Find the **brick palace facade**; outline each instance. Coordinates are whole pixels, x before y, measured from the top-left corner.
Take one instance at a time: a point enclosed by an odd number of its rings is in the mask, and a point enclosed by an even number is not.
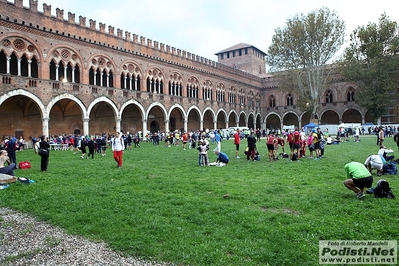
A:
[[[242,43],[216,53],[219,62],[213,61],[177,48],[109,26],[81,16],[77,20],[75,14],[69,13],[64,17],[64,11],[56,8],[54,13],[51,6],[43,3],[43,12],[38,10],[38,0],[29,0],[29,6],[23,6],[23,0],[16,0],[12,3],[5,0],[0,0],[0,119],[2,127],[2,136],[22,136],[28,140],[29,136],[71,134],[91,134],[112,133],[116,131],[131,132],[167,131],[179,129],[188,130],[198,130],[244,126],[251,128],[274,129],[287,125],[303,126],[310,121],[310,114],[299,109],[295,95],[279,90],[278,84],[265,69],[265,54],[254,46]],[[320,99],[321,107],[317,115],[320,124],[358,123],[374,122],[364,109],[357,105],[355,100],[356,88],[335,75],[335,83],[331,85]]]

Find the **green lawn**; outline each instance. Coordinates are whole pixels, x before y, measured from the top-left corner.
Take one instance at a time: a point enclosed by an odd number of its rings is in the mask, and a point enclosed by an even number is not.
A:
[[[112,248],[128,255],[183,265],[318,265],[319,253],[319,240],[395,240],[399,236],[397,200],[377,199],[369,195],[358,201],[354,193],[342,186],[345,178],[343,167],[349,161],[363,162],[368,155],[377,153],[376,136],[364,136],[359,144],[352,141],[326,147],[325,156],[321,161],[305,158],[297,162],[288,162],[286,158],[272,163],[267,160],[267,151],[264,141],[257,144],[261,155],[261,161],[247,163],[243,154],[246,141],[241,144],[241,159],[234,159],[234,146],[232,140],[222,142],[222,148],[230,157],[230,163],[225,167],[198,167],[198,151],[193,149],[183,150],[181,146],[166,147],[143,143],[141,147],[125,152],[123,167],[118,170],[109,149],[105,157],[96,155],[94,159],[83,160],[71,151],[51,151],[48,173],[40,173],[40,157],[29,150],[16,153],[18,161],[30,160],[32,166],[31,170],[17,170],[17,176],[26,176],[37,181],[32,185],[12,184],[10,188],[0,191],[0,206],[12,208],[24,212],[63,228],[69,233],[107,242]],[[382,176],[389,181],[395,192],[399,185],[398,176]],[[385,144],[394,149],[397,156],[397,148],[392,138],[387,138]],[[209,155],[211,162],[217,157],[210,150]],[[379,178],[375,174],[374,185]],[[225,194],[231,195],[224,199]]]

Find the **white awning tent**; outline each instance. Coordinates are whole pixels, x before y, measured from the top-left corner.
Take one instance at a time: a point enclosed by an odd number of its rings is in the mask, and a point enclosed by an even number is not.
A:
[[[283,130],[295,130],[295,126],[293,125],[283,125]]]

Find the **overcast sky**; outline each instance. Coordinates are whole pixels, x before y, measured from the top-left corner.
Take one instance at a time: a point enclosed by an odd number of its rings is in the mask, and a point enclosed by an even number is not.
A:
[[[107,32],[109,26],[115,27],[115,33],[118,28],[176,48],[216,61],[215,53],[240,43],[251,44],[266,53],[271,43],[275,29],[285,27],[286,20],[292,18],[297,14],[306,14],[323,6],[335,11],[346,22],[347,36],[345,40],[349,40],[349,35],[356,27],[365,25],[369,22],[376,22],[384,12],[394,21],[399,22],[399,0],[391,0],[368,1],[360,0],[222,0],[121,0],[117,1],[103,0],[38,0],[38,10],[43,11],[43,3],[52,6],[53,16],[57,7],[64,10],[64,18],[67,19],[68,12],[75,13],[75,19],[78,23],[79,16],[86,17],[86,24],[91,18],[97,22],[97,29],[100,22],[105,23]],[[24,0],[24,5],[28,6],[29,0]]]

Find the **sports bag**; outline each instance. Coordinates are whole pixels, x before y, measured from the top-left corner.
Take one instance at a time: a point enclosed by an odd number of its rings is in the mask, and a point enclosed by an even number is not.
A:
[[[48,150],[41,148],[40,147],[38,154],[41,156],[48,156]]]
[[[377,182],[377,185],[374,190],[374,194],[376,198],[382,198],[395,199],[395,197],[393,194],[389,184],[387,180],[382,179]]]
[[[387,174],[394,175],[398,174],[398,170],[397,169],[396,163],[392,162],[388,163],[387,163],[383,165],[383,170],[384,174]]]
[[[19,169],[30,169],[31,167],[31,165],[29,161],[23,161],[25,162],[20,162],[19,165]]]

